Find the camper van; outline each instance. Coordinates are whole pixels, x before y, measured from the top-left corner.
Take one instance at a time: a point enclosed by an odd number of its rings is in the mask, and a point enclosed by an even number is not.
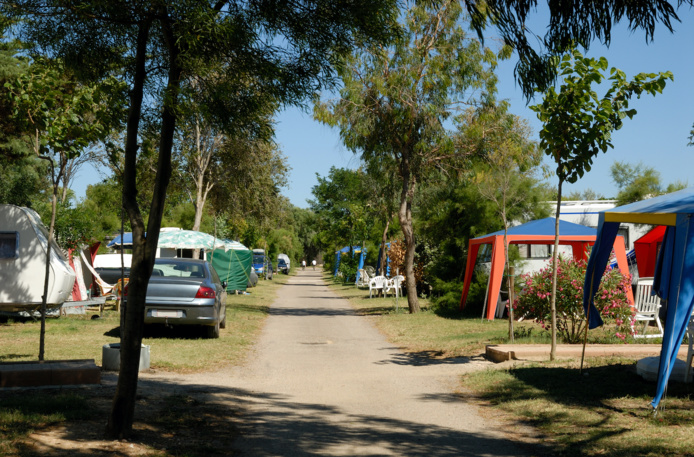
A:
[[[560,209],[560,219],[598,229],[597,228],[599,216],[600,212],[616,207],[616,200],[587,200],[583,201],[562,201]],[[622,223],[617,234],[623,236],[625,243],[625,247],[627,251],[633,250],[635,241],[649,231],[652,227],[641,224]],[[556,202],[555,205],[552,209],[556,209]]]
[[[31,209],[12,205],[0,205],[0,285],[0,311],[12,312],[37,310],[41,306],[46,268],[46,256],[48,244],[48,231],[41,221],[39,215]],[[75,272],[54,240],[51,245],[47,299],[47,307],[54,308],[61,306],[71,295],[75,279]]]

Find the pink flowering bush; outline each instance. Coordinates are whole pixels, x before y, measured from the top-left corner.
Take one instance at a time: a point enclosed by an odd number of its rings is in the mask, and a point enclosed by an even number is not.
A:
[[[576,261],[572,258],[566,259],[560,256],[558,260],[556,308],[557,312],[557,334],[565,343],[577,343],[581,341],[586,322],[582,304],[586,261]],[[633,310],[627,298],[627,291],[631,288],[630,275],[623,276],[620,271],[608,267],[595,298],[596,307],[607,324],[615,327],[615,336],[623,340],[633,333]],[[522,275],[518,281],[523,290],[514,303],[514,313],[517,318],[531,319],[540,323],[545,330],[551,331],[552,260],[548,266],[536,273]]]

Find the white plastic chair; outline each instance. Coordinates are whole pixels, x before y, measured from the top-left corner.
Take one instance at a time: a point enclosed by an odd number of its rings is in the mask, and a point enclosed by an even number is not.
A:
[[[369,286],[370,298],[372,298],[374,290],[379,291],[384,291],[386,286],[387,280],[384,276],[375,276],[369,280]]]
[[[402,283],[405,279],[403,275],[398,275],[388,280],[387,281],[385,291],[386,296],[393,288],[396,297],[402,296]]]
[[[369,287],[370,277],[368,273],[367,273],[365,269],[359,269],[359,278],[356,284],[358,288],[365,288]]]
[[[637,285],[635,301],[635,322],[644,322],[643,330],[641,334],[635,333],[634,338],[652,338],[663,337],[664,332],[663,327],[658,315],[661,307],[660,298],[656,295],[652,295],[653,277],[639,278]],[[658,333],[647,334],[650,321],[655,322],[658,329]]]

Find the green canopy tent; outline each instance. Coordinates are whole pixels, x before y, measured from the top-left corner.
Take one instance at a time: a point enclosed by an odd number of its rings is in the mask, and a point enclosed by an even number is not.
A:
[[[246,290],[252,265],[252,251],[239,242],[231,241],[225,241],[225,249],[216,249],[207,253],[207,259],[212,265],[222,281],[227,281],[227,291],[244,291]]]

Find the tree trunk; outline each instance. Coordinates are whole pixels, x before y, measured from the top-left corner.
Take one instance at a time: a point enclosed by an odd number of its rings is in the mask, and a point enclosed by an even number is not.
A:
[[[57,185],[54,183],[51,204],[52,211],[47,243],[46,256],[46,262],[44,284],[44,288],[40,310],[41,319],[40,326],[40,336],[38,361],[44,361],[45,355],[45,335],[48,287],[49,285],[51,249],[54,233],[57,204]]]
[[[404,158],[401,166],[401,175],[403,179],[400,208],[398,215],[405,241],[406,248],[405,261],[405,273],[409,313],[418,313],[420,310],[417,294],[416,283],[414,272],[415,240],[413,228],[411,208],[416,182],[412,177],[409,169],[409,165]]]
[[[131,270],[127,293],[128,301],[122,304],[125,324],[121,331],[121,348],[120,355],[121,361],[118,381],[105,433],[107,438],[122,439],[129,437],[132,431],[132,426],[137,388],[139,361],[144,317],[136,311],[143,308],[149,276],[147,272],[147,260],[145,256],[144,225],[137,203],[136,172],[139,127],[146,74],[145,68],[147,44],[151,23],[140,24],[138,34],[135,63],[136,67],[130,98],[130,107],[127,124],[123,179],[123,208],[127,211],[131,222],[133,239],[133,252]],[[158,238],[158,234],[151,234],[153,238]]]
[[[557,263],[558,259],[560,210],[563,180],[560,178],[558,186],[558,192],[556,213],[555,226],[555,236],[553,257],[552,276],[551,310],[551,340],[550,361],[554,361],[556,357],[557,333],[556,297],[557,283],[557,275],[558,267]]]
[[[504,237],[503,241],[504,245],[505,271],[506,270],[508,292],[509,308],[508,318],[509,320],[509,340],[512,344],[514,341],[513,316],[513,310],[512,312],[513,305],[512,301],[513,293],[512,289],[511,272],[509,257],[508,228],[508,222],[504,213],[502,217],[504,225]]]
[[[195,136],[196,158],[198,162],[198,174],[195,178],[196,191],[195,210],[194,222],[192,230],[199,231],[201,224],[202,214],[204,206],[205,200],[203,197],[204,178],[205,170],[201,165],[202,161],[202,154],[200,141],[200,129],[199,122],[196,118],[195,129]],[[197,249],[196,253],[200,251]]]
[[[385,276],[387,269],[387,255],[386,251],[387,235],[391,218],[389,213],[382,236],[381,248],[379,264],[380,266],[380,270],[377,274]]]

